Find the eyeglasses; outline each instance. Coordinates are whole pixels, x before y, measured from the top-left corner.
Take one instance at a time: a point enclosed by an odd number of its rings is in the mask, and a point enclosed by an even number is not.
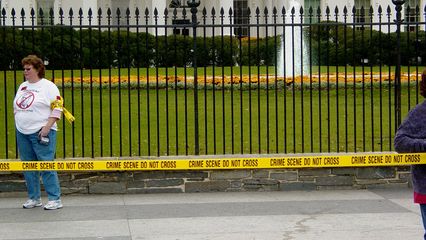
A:
[[[33,68],[24,68],[24,71],[29,71]]]

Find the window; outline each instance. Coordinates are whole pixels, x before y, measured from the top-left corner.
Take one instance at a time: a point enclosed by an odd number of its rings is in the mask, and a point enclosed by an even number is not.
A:
[[[318,23],[318,19],[317,12],[321,5],[321,1],[319,0],[304,0],[304,16],[305,14],[304,21],[306,23],[310,23],[310,22],[314,23]],[[310,16],[310,8],[312,8],[312,16]],[[309,18],[311,17],[312,19]]]
[[[405,22],[409,25],[405,25],[405,31],[415,32],[418,27],[419,17],[419,12],[416,11],[416,8],[419,7],[419,0],[407,0],[404,5],[405,7]]]
[[[33,9],[36,11],[37,21],[37,25],[49,25],[51,24],[50,13],[50,9],[53,9],[54,7],[54,0],[37,0],[37,5],[36,9]],[[40,15],[40,9],[42,9],[43,13],[43,19]]]
[[[355,0],[355,6],[356,10],[355,17],[355,23],[367,24],[370,23],[371,20],[369,10],[370,10],[371,2],[370,0]],[[357,25],[356,28],[358,29],[362,29],[366,26],[362,25]],[[365,11],[363,12],[362,13],[362,8]]]
[[[234,13],[233,11],[234,17],[234,24],[242,24],[239,26],[234,28],[234,35],[237,36],[243,37],[248,35],[248,26],[249,22],[248,9],[248,0],[234,0],[233,5]]]

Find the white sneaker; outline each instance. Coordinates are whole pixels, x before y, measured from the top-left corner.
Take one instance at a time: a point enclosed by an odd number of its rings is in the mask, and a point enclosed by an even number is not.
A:
[[[52,200],[48,201],[48,202],[45,206],[44,204],[44,209],[47,210],[54,210],[59,209],[63,207],[62,203],[60,199],[56,200]]]
[[[32,199],[28,199],[23,205],[24,210],[25,209],[28,209],[37,207],[41,207],[42,205],[41,199],[35,199],[37,200]]]

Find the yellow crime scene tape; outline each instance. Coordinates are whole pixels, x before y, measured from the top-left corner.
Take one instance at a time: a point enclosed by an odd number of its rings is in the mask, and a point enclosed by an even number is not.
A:
[[[16,161],[6,160],[0,161],[0,172],[15,171],[49,171],[53,170],[58,171],[136,171],[159,170],[203,170],[236,169],[264,169],[309,168],[334,167],[362,167],[385,166],[399,166],[421,164],[426,164],[426,153],[412,153],[408,154],[386,153],[374,153],[368,154],[365,153],[361,154],[312,155],[291,155],[267,157],[234,157],[195,159],[126,159],[92,160],[66,160],[44,161]]]

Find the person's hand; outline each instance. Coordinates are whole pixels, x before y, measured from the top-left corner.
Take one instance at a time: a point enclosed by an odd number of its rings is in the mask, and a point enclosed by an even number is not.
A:
[[[50,127],[45,126],[40,130],[39,135],[39,136],[43,136],[44,137],[48,135],[50,131]]]

